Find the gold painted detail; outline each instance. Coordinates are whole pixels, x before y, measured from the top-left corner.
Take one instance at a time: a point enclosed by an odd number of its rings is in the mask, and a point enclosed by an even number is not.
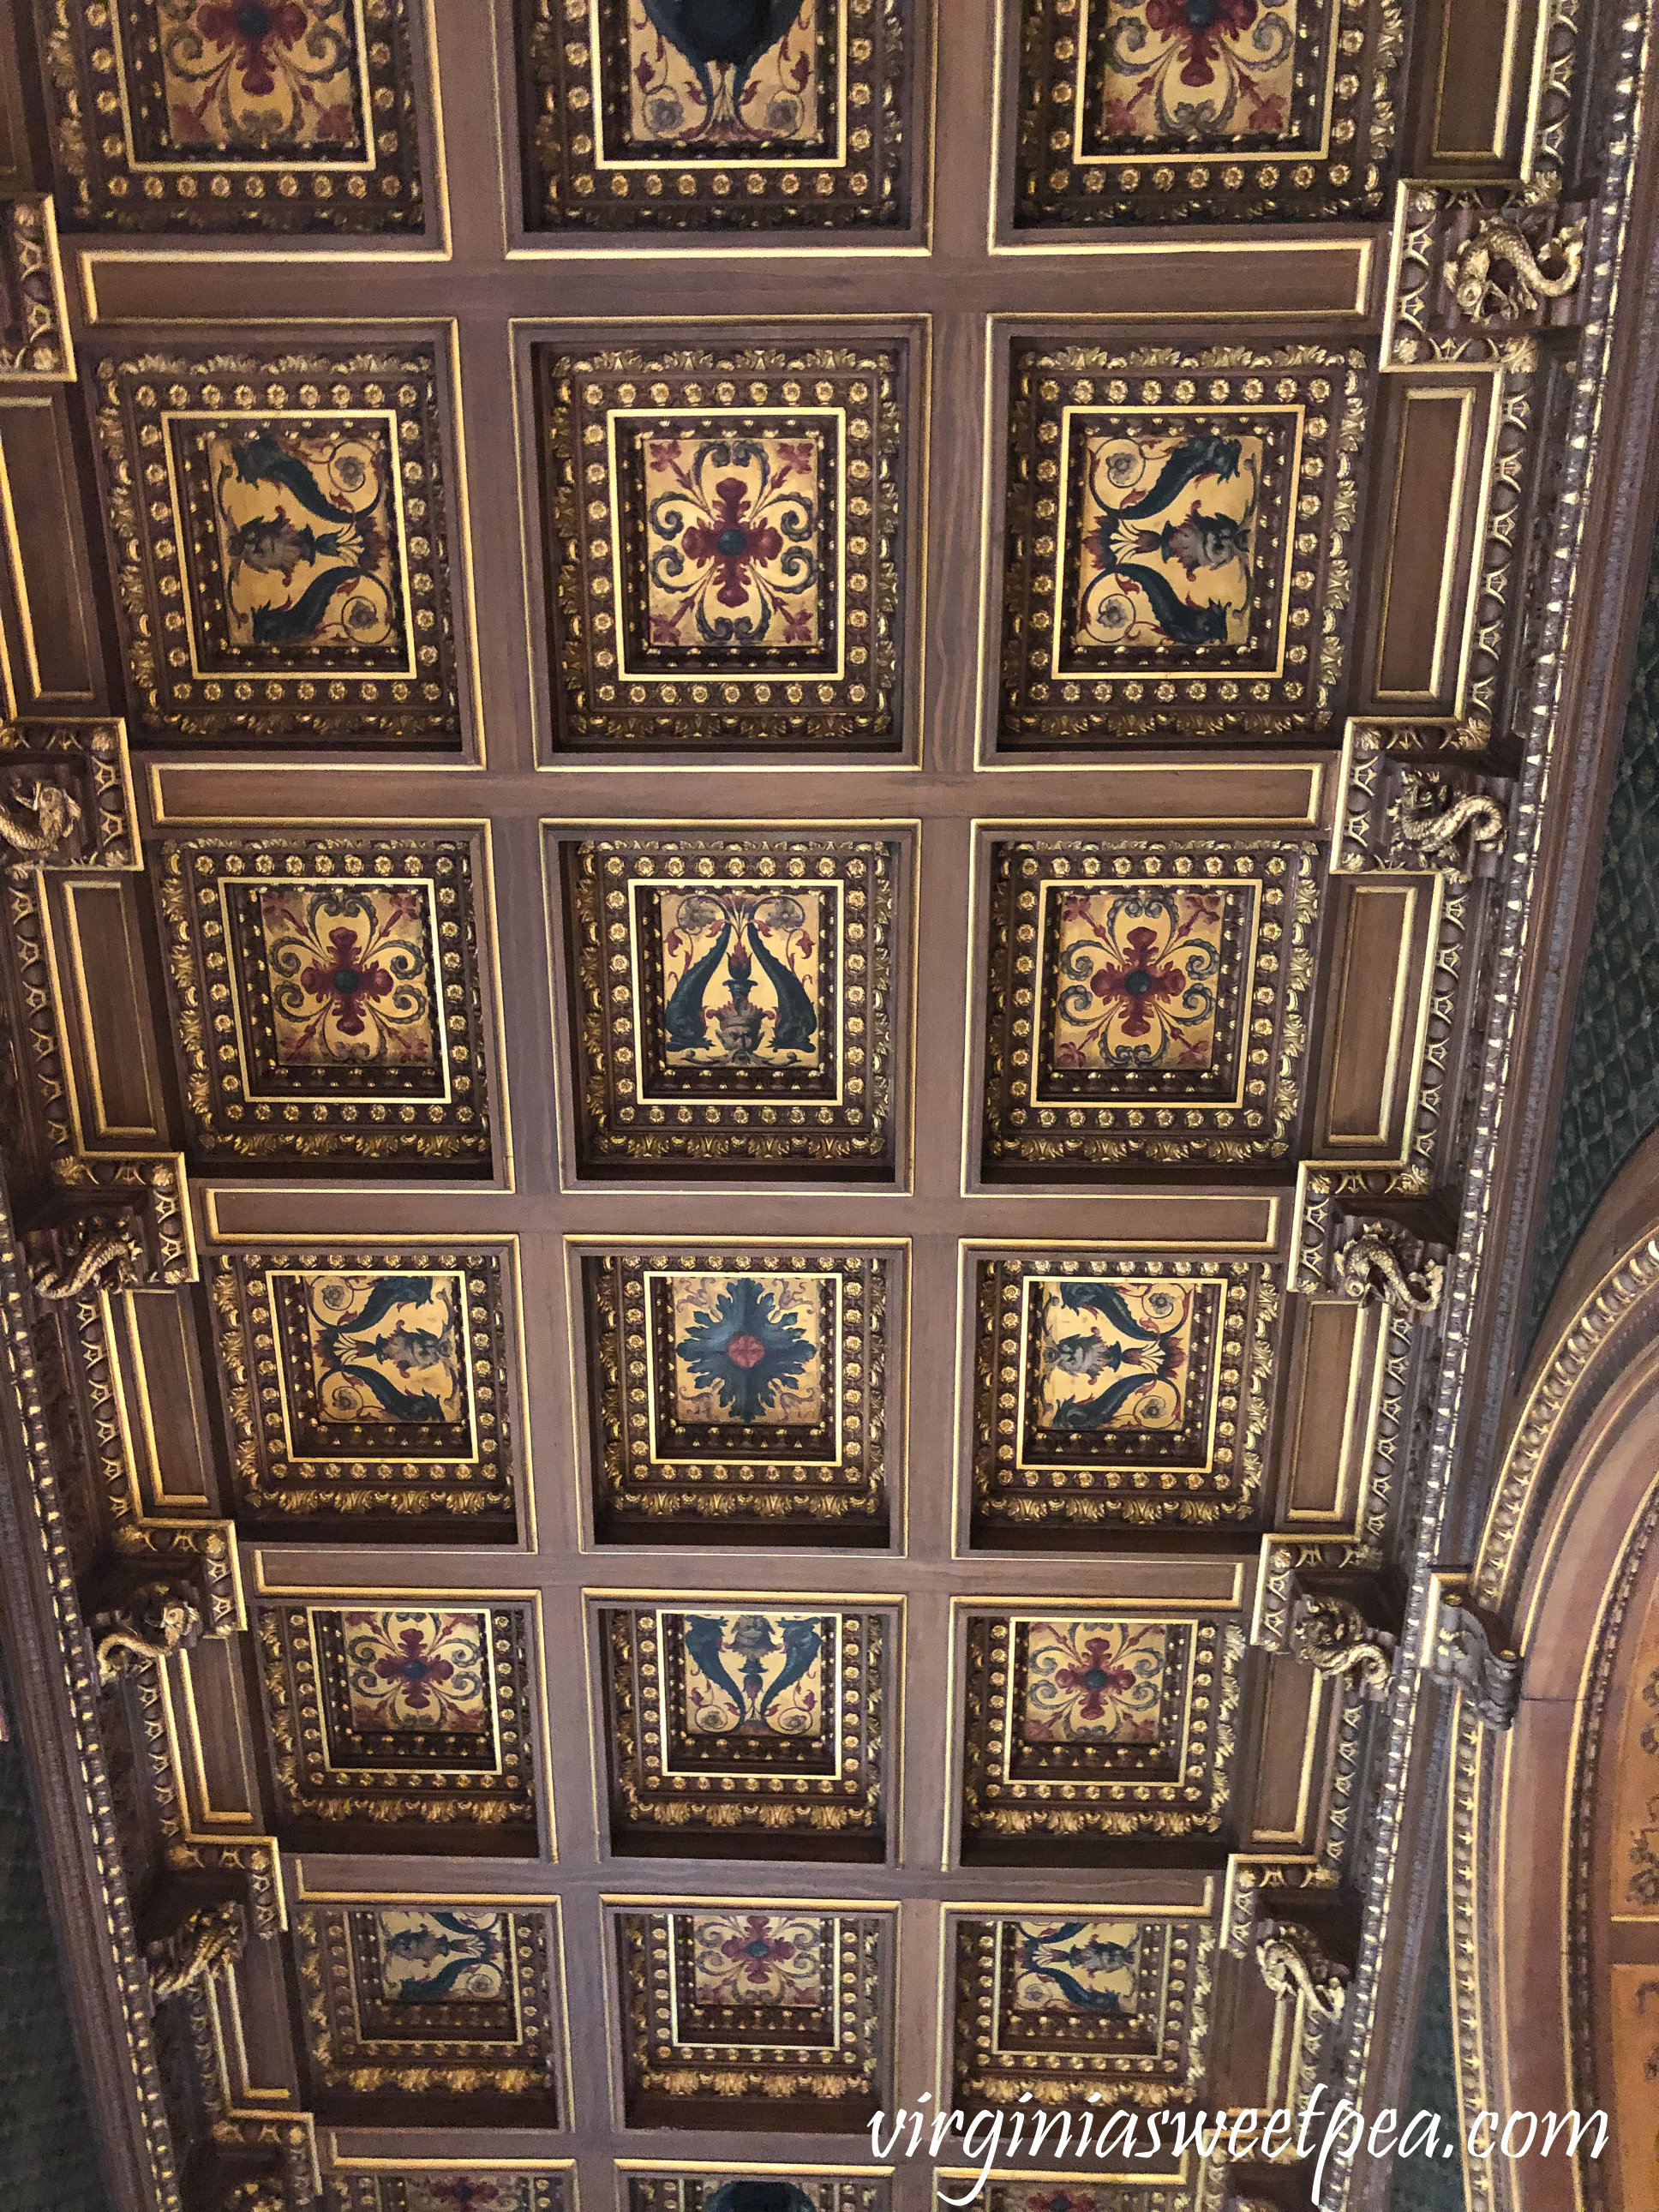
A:
[[[100,1684],[109,1684],[132,1672],[136,1666],[160,1666],[181,1650],[192,1649],[204,1632],[204,1621],[192,1595],[170,1584],[158,1583],[141,1586],[121,1611],[98,1615],[94,1620],[94,1664]]]
[[[1334,2026],[1340,2021],[1351,1978],[1351,1971],[1329,1957],[1310,1929],[1295,1921],[1270,1919],[1259,1923],[1255,1947],[1255,1962],[1264,1984],[1277,1997],[1301,2002],[1322,2025]]]
[[[50,197],[26,194],[11,200],[0,216],[0,375],[21,380],[72,381],[75,375],[74,351],[68,323],[52,200]]]
[[[190,1914],[171,1937],[150,1946],[148,1952],[153,2000],[159,2006],[228,1971],[240,1961],[246,1946],[246,1929],[240,1905],[228,1902]]]

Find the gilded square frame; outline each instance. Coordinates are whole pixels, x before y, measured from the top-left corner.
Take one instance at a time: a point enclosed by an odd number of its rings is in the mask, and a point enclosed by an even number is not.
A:
[[[429,215],[423,180],[419,88],[424,82],[427,25],[422,0],[380,0],[373,33],[366,21],[366,0],[346,0],[356,33],[356,71],[364,150],[357,157],[237,156],[211,146],[198,159],[173,158],[138,142],[154,131],[145,107],[164,96],[138,67],[123,31],[135,14],[134,0],[113,0],[100,12],[64,0],[50,0],[53,64],[46,75],[58,161],[62,226],[65,231],[125,234],[402,234],[425,230]],[[120,114],[118,131],[85,127],[85,118],[105,113],[100,94],[112,88]]]
[[[1188,836],[1091,830],[1090,824],[989,824],[975,868],[986,877],[988,954],[983,981],[983,1061],[979,1078],[980,1172],[988,1181],[1066,1182],[1118,1164],[1146,1167],[1269,1164],[1294,1158],[1309,1073],[1308,1026],[1322,901],[1323,846],[1317,839],[1243,832]],[[1067,1103],[1028,1103],[1040,1060],[1048,1050],[1048,984],[1037,900],[1049,882],[1073,890],[1153,881],[1198,888],[1237,878],[1260,882],[1252,944],[1230,983],[1231,1030],[1223,1044],[1243,1078],[1239,1103],[1213,1098],[1193,1079],[1184,1096],[1174,1079],[1153,1076],[1139,1091],[1099,1071],[1088,1071]]]
[[[349,2117],[353,2103],[420,2098],[427,2105],[453,2098],[456,2118],[477,2125],[487,2112],[497,2125],[570,2125],[567,1995],[561,1902],[556,1896],[413,1893],[312,1893],[297,1905],[294,1916],[294,1955],[302,1986],[310,1993],[304,2008],[306,2065],[321,2109]],[[356,1970],[359,1947],[373,1939],[368,1923],[379,1911],[398,1909],[495,1910],[507,1913],[513,1929],[514,1971],[513,2010],[519,2033],[505,2063],[501,2042],[441,2036],[376,2040],[362,2033]]]
[[[1243,1613],[1104,1597],[1093,1605],[1037,1599],[1016,1607],[973,1598],[953,1602],[961,1640],[961,1775],[957,1808],[959,1858],[963,1863],[1127,1863],[1158,1856],[1161,1845],[1214,1839],[1222,1850],[1233,1781],[1246,1638]],[[1024,1661],[1020,1631],[1039,1621],[1160,1627],[1176,1641],[1173,1712],[1167,1683],[1162,1719],[1173,1725],[1154,1757],[1139,1757],[1133,1748],[1100,1757],[1091,1768],[1091,1746],[1064,1743],[1053,1755],[1015,1747]]]
[[[1086,2085],[1106,2093],[1115,2087],[1137,2106],[1154,2108],[1190,2097],[1204,2078],[1212,1999],[1215,1936],[1211,1919],[1201,1912],[1149,1909],[1146,1905],[1097,1900],[1086,1905],[972,1905],[947,1911],[945,1923],[950,2000],[945,2094],[952,2105],[1007,2106],[1028,2089],[1043,2104],[1065,2105]],[[1003,2043],[1008,2030],[1005,1993],[1009,1969],[1008,1937],[1022,1924],[1065,1923],[1133,1923],[1139,1940],[1152,1939],[1139,1963],[1139,1996],[1148,2010],[1126,2016],[1138,2025],[1128,2035],[1113,2033],[1118,2014],[1101,2014],[1074,2041]]]
[[[527,373],[536,401],[540,552],[545,576],[550,757],[556,764],[596,755],[662,759],[670,765],[721,752],[739,759],[868,758],[908,751],[920,705],[914,646],[921,629],[928,332],[926,319],[826,318],[810,328],[690,320],[653,330],[641,344],[637,326],[534,325]],[[637,618],[625,589],[624,561],[639,542],[638,495],[617,450],[617,422],[659,423],[675,435],[725,421],[768,434],[823,420],[837,426],[833,470],[836,653],[831,665],[818,647],[793,658],[758,653],[723,671],[715,658],[677,667],[625,665]]]
[[[1037,334],[1015,330],[999,369],[1002,422],[988,424],[990,449],[1002,448],[1002,523],[990,546],[1002,569],[1000,658],[994,681],[996,752],[1102,753],[1124,744],[1305,739],[1328,735],[1340,721],[1352,678],[1348,659],[1352,541],[1358,518],[1358,465],[1375,379],[1375,349],[1300,341],[1212,347],[1185,352],[1165,346],[1118,348],[1060,330]],[[1274,653],[1257,665],[1202,660],[1200,645],[1149,657],[1142,666],[1061,665],[1060,637],[1076,570],[1077,478],[1066,457],[1088,417],[1202,425],[1244,419],[1291,423],[1292,447],[1273,488],[1279,532],[1272,555]]]
[[[1273,1261],[1200,1252],[1172,1256],[1130,1246],[969,1246],[962,1247],[963,1358],[972,1360],[968,1428],[967,1540],[971,1549],[1046,1547],[1057,1539],[1109,1540],[1122,1528],[1253,1527],[1261,1517],[1279,1394],[1278,1372],[1284,1340],[1285,1269]],[[1027,1454],[1026,1436],[1036,1378],[1030,1367],[1030,1285],[1068,1277],[1109,1281],[1115,1277],[1195,1285],[1214,1285],[1217,1311],[1209,1344],[1202,1437],[1180,1464],[1158,1463],[1155,1443],[1140,1450],[1108,1430],[1098,1452]]]
[[[1008,82],[1003,122],[1012,155],[1002,234],[1016,243],[1036,231],[1097,230],[1125,224],[1364,221],[1382,213],[1395,167],[1405,26],[1402,0],[1319,0],[1298,39],[1304,89],[1297,142],[1245,144],[1219,137],[1109,143],[1089,130],[1088,109],[1099,102],[1101,64],[1093,27],[1106,14],[1106,0],[1024,0],[1005,29],[1002,63]],[[1067,111],[1064,137],[1053,128],[1056,108]]]
[[[286,1590],[261,1599],[255,1610],[266,1744],[281,1833],[297,1849],[417,1851],[456,1856],[536,1856],[542,1826],[539,1778],[546,1711],[540,1678],[540,1602],[488,1593],[337,1589]],[[490,1669],[484,1692],[491,1723],[487,1754],[459,1765],[337,1759],[343,1665],[339,1647],[343,1614],[357,1610],[477,1613],[485,1620]]]
[[[878,1545],[890,1540],[902,1477],[905,1376],[902,1352],[908,1302],[908,1246],[895,1243],[825,1244],[822,1239],[698,1244],[665,1240],[630,1246],[574,1238],[567,1246],[571,1272],[572,1368],[577,1433],[586,1437],[594,1531],[599,1542],[707,1541],[702,1524],[713,1516],[724,1540],[773,1546],[793,1542]],[[658,1354],[659,1316],[647,1291],[659,1278],[683,1273],[773,1274],[815,1271],[838,1285],[834,1430],[813,1457],[722,1455],[716,1439],[690,1459],[664,1450],[656,1413],[663,1384]],[[856,1351],[846,1342],[856,1328]]]
[[[619,2033],[620,2121],[629,2127],[658,2125],[774,2131],[847,2133],[861,2128],[890,2094],[896,1968],[897,1907],[810,1900],[609,1897],[605,1899]],[[780,1911],[818,1915],[836,1953],[832,2017],[815,2030],[823,2039],[792,2045],[741,2041],[740,2033],[713,2034],[752,2025],[736,2018],[711,2023],[708,2036],[685,2035],[676,2000],[676,1957],[696,1911]],[[675,2055],[663,2061],[656,2055],[665,2046]]]
[[[398,343],[317,332],[304,350],[228,332],[214,350],[97,353],[88,372],[111,541],[134,744],[171,747],[313,749],[329,754],[460,750],[468,707],[465,501],[447,424],[455,372],[441,339],[415,337]],[[398,543],[394,555],[407,615],[408,668],[314,664],[298,671],[258,661],[198,671],[200,616],[195,596],[191,486],[178,477],[171,422],[365,421],[389,423]],[[152,478],[158,465],[166,469],[167,497]]]
[[[520,1402],[522,1302],[516,1244],[434,1249],[355,1241],[343,1249],[303,1243],[216,1254],[210,1262],[210,1312],[222,1376],[238,1515],[293,1527],[307,1519],[325,1522],[330,1537],[409,1531],[411,1522],[451,1516],[472,1540],[511,1541],[518,1532],[518,1496],[527,1431]],[[281,1326],[274,1279],[314,1273],[392,1274],[411,1272],[453,1274],[460,1278],[470,1449],[376,1452],[397,1431],[378,1436],[376,1425],[341,1424],[342,1439],[360,1448],[326,1453],[295,1451],[289,1334]]]
[[[678,158],[665,146],[632,156],[606,148],[606,124],[615,128],[618,86],[599,57],[615,50],[626,0],[586,0],[585,37],[572,38],[561,0],[514,0],[520,94],[524,228],[529,238],[724,235],[732,240],[787,239],[792,247],[854,234],[878,245],[886,234],[908,227],[918,162],[917,58],[921,32],[906,0],[825,0],[838,103],[834,147],[827,155],[744,155],[735,146],[725,161]],[[847,124],[849,112],[872,119]]]
[[[710,820],[642,832],[632,823],[547,824],[550,905],[556,902],[565,969],[564,1006],[575,1170],[579,1181],[775,1182],[806,1174],[825,1182],[894,1183],[908,1156],[908,965],[914,822],[736,824]],[[636,1008],[639,1005],[632,884],[787,887],[796,878],[816,888],[838,882],[848,927],[837,952],[834,1086],[826,1095],[824,1075],[790,1090],[787,1071],[767,1071],[768,1089],[748,1096],[687,1079],[674,1104],[641,1103]],[[629,937],[629,952],[604,955],[607,911]]]
[[[297,828],[288,835],[206,836],[164,842],[157,892],[193,1154],[222,1168],[287,1160],[335,1170],[375,1163],[461,1175],[489,1174],[493,1164],[489,1021],[484,992],[488,961],[479,946],[478,906],[488,903],[488,842],[459,825],[447,836],[413,828],[406,836],[375,835],[366,826],[356,835],[322,835]],[[401,878],[429,885],[434,1027],[441,1049],[441,1087],[424,1085],[414,1097],[386,1078],[378,1087],[349,1068],[314,1095],[296,1085],[271,1099],[249,1094],[249,976],[228,951],[224,884],[389,884]],[[353,1064],[373,1077],[382,1071]]]
[[[882,1863],[890,1858],[896,1839],[894,1685],[902,1678],[902,1609],[865,1601],[744,1593],[716,1596],[691,1592],[639,1602],[613,1596],[592,1607],[599,1655],[611,1854]],[[833,1639],[834,1699],[825,1701],[826,1729],[812,1773],[787,1761],[787,1737],[754,1740],[752,1762],[727,1765],[716,1757],[684,1764],[686,1744],[670,1717],[671,1698],[686,1663],[665,1625],[669,1616],[734,1610],[817,1618]]]

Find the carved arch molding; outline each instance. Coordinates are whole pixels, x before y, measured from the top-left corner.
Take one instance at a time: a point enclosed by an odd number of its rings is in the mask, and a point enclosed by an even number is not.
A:
[[[1649,1139],[1603,1200],[1546,1322],[1473,1575],[1473,1600],[1510,1624],[1528,1661],[1515,1723],[1505,1734],[1483,1729],[1466,1699],[1458,1711],[1449,1852],[1459,2092],[1466,2136],[1479,2114],[1606,2112],[1607,2152],[1600,2158],[1522,2156],[1525,2124],[1514,2127],[1514,2156],[1470,2166],[1471,2203],[1495,2212],[1641,2212],[1659,2201],[1659,1143]]]

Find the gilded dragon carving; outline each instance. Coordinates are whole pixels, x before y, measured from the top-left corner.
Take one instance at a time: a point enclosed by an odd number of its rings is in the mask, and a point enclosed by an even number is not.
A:
[[[71,835],[82,817],[79,801],[58,785],[44,778],[37,778],[32,786],[0,796],[0,839],[19,854],[37,860],[55,852]]]

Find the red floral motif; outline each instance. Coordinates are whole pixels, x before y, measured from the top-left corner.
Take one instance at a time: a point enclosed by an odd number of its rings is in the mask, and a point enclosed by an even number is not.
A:
[[[245,91],[254,96],[266,96],[276,89],[271,48],[274,42],[289,49],[297,44],[307,28],[307,11],[294,0],[233,0],[233,4],[220,4],[216,0],[198,9],[198,24],[204,36],[216,44],[237,47]]]
[[[746,604],[750,591],[750,573],[753,564],[774,562],[783,550],[783,538],[769,524],[745,523],[743,517],[750,504],[748,489],[740,478],[724,478],[714,486],[719,527],[695,525],[685,531],[682,543],[688,556],[696,562],[713,562],[723,578],[717,595],[722,605],[741,607]]]
[[[1155,966],[1152,957],[1158,933],[1142,926],[1128,932],[1129,960],[1121,966],[1105,965],[1095,973],[1090,987],[1094,997],[1102,1000],[1121,1000],[1129,1010],[1122,1024],[1125,1035],[1136,1037],[1147,1034],[1151,1027],[1146,1011],[1148,1003],[1179,997],[1187,981],[1180,969],[1171,964]]]
[[[364,964],[356,931],[343,926],[331,933],[328,947],[331,965],[314,964],[304,970],[299,979],[302,988],[325,1003],[325,1007],[337,1015],[340,1030],[349,1036],[362,1034],[366,1027],[361,1005],[391,992],[394,981],[387,970],[377,963]]]
[[[401,1685],[404,1703],[421,1710],[429,1703],[431,1691],[452,1679],[455,1670],[449,1662],[428,1650],[422,1632],[412,1627],[404,1631],[398,1639],[400,1651],[380,1657],[374,1670],[379,1677],[389,1684]]]
[[[1257,13],[1257,0],[1146,0],[1146,18],[1149,27],[1176,40],[1182,58],[1181,81],[1190,87],[1203,88],[1211,84],[1224,39],[1237,37],[1250,27]]]
[[[736,1963],[741,1978],[757,1984],[769,1982],[769,1967],[788,1962],[794,1957],[796,1946],[792,1940],[776,1940],[768,1935],[769,1922],[765,1915],[751,1914],[740,1934],[726,1941],[720,1947],[721,1954]]]
[[[1079,1711],[1081,1718],[1093,1720],[1102,1717],[1107,1711],[1105,1695],[1109,1692],[1121,1696],[1135,1687],[1136,1677],[1133,1669],[1108,1663],[1111,1648],[1108,1639],[1094,1638],[1085,1645],[1082,1656],[1086,1663],[1082,1668],[1060,1668],[1053,1677],[1059,1688],[1085,1693]]]

